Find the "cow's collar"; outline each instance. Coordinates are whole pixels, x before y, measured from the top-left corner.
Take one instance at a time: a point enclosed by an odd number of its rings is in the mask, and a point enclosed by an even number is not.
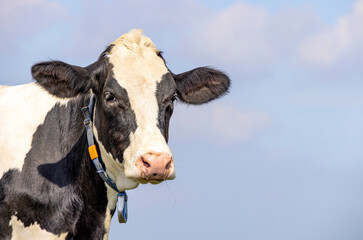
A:
[[[86,129],[89,154],[92,161],[97,171],[96,171],[103,180],[105,182],[113,189],[118,193],[118,202],[117,206],[118,210],[118,219],[120,223],[126,223],[128,215],[127,212],[127,202],[128,198],[125,191],[119,191],[114,181],[109,177],[107,173],[103,168],[100,162],[96,146],[94,143],[94,136],[92,128],[92,117],[94,105],[94,96],[90,97],[90,102],[88,106],[81,108],[85,118],[84,123]]]

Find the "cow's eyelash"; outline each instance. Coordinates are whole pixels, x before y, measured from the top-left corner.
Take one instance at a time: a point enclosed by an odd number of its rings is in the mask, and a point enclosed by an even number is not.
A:
[[[177,101],[177,94],[175,94],[165,100],[164,102],[169,103],[167,102],[172,102],[173,103],[176,99]]]
[[[104,96],[107,102],[111,102],[116,101],[116,98],[113,94],[109,92],[105,92]]]
[[[174,102],[176,99],[177,101],[177,95],[175,94],[171,96],[169,96],[169,97],[164,99],[163,102],[165,104],[175,103]]]

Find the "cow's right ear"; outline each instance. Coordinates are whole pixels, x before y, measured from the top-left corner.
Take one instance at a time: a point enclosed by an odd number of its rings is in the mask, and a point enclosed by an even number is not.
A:
[[[70,65],[66,63],[59,61],[50,61],[48,62],[43,62],[33,65],[31,69],[32,75],[35,80],[45,89],[52,94],[58,97],[65,98],[69,98],[77,96],[77,95],[86,93],[94,86],[94,82],[91,78],[91,74],[87,69],[76,66]]]

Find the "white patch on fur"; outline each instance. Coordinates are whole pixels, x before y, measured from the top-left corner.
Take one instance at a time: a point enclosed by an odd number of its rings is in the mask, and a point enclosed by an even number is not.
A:
[[[103,237],[104,240],[108,240],[109,231],[111,223],[111,219],[112,217],[110,211],[110,210],[107,206],[106,210],[105,219],[104,225],[105,229],[104,239]]]
[[[130,146],[123,152],[125,177],[138,177],[140,173],[135,164],[136,160],[140,155],[151,152],[167,153],[172,157],[172,153],[158,127],[158,105],[156,95],[156,90],[157,84],[161,81],[164,74],[169,73],[163,60],[158,55],[158,51],[150,39],[142,35],[142,30],[134,30],[118,38],[113,44],[114,45],[108,57],[110,62],[113,66],[113,71],[114,75],[121,87],[125,88],[128,94],[132,110],[134,111],[136,118],[137,128],[135,132],[130,134]],[[121,164],[118,164],[117,168],[122,168]],[[170,175],[174,175],[174,171]]]
[[[0,118],[0,179],[4,173],[11,169],[16,169],[21,171],[23,166],[26,155],[30,149],[33,137],[34,134],[39,125],[43,124],[44,121],[47,114],[57,103],[66,104],[69,100],[58,98],[50,94],[34,83],[30,83],[30,84],[1,88],[0,95],[0,107],[1,111]]]
[[[12,236],[11,240],[26,240],[30,239],[49,240],[60,240],[65,239],[68,233],[63,233],[59,235],[56,235],[45,230],[41,228],[39,224],[35,222],[36,223],[29,225],[31,226],[25,227],[24,225],[16,216],[12,216],[10,221],[8,225],[12,227]]]

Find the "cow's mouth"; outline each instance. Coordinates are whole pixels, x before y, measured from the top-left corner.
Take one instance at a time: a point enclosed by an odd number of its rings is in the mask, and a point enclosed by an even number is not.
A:
[[[158,184],[166,180],[167,179],[158,179],[148,180],[142,179],[138,179],[137,181],[142,184],[147,184],[149,183],[154,184]]]
[[[134,166],[134,170],[132,172],[129,177],[133,178],[139,182],[143,184],[149,183],[154,184],[158,184],[166,180],[171,180],[175,178],[174,163],[173,158],[169,154],[161,153],[154,153],[150,153],[144,154],[138,157]]]

